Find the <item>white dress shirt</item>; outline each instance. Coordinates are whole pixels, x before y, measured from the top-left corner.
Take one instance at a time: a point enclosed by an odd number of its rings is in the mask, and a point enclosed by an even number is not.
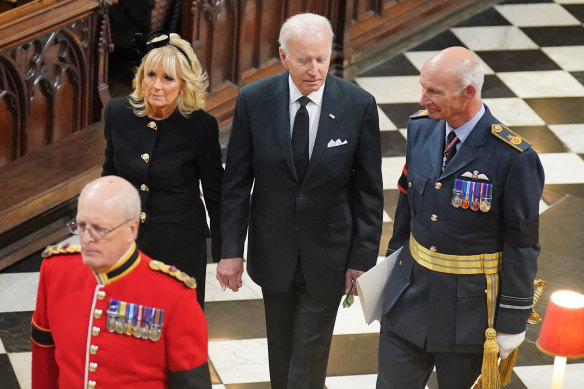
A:
[[[450,131],[454,131],[459,140],[459,141],[456,145],[456,150],[458,151],[463,143],[470,134],[478,122],[482,117],[485,112],[485,108],[482,104],[481,107],[474,117],[456,129],[452,128],[447,122],[445,127],[446,135],[445,140]]]
[[[309,115],[309,159],[311,156],[317,133],[320,116],[322,105],[323,93],[325,84],[323,84],[320,89],[311,93],[307,96],[310,100],[306,107]],[[298,100],[303,95],[293,82],[289,75],[289,84],[290,98],[289,102],[290,124],[290,136],[292,136],[294,121],[297,112],[300,107]]]

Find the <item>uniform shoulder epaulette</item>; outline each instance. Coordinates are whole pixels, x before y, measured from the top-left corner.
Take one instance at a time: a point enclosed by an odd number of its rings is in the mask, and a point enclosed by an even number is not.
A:
[[[197,285],[195,278],[191,277],[174,266],[168,265],[160,261],[152,260],[149,265],[150,269],[164,273],[173,277],[179,281],[184,283],[188,288],[195,289]]]
[[[69,254],[73,254],[80,253],[80,245],[71,244],[67,243],[62,245],[48,245],[45,249],[41,254],[43,258],[47,258],[56,255]]]
[[[521,152],[527,150],[532,144],[502,124],[492,124],[491,131],[492,134],[503,141]]]
[[[428,111],[426,110],[420,110],[410,116],[410,118],[414,118],[427,117],[428,115]]]

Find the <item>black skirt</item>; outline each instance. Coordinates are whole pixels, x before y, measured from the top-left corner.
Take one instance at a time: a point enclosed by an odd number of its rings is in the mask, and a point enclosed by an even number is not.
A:
[[[170,265],[174,265],[180,270],[195,278],[197,283],[197,298],[202,308],[204,308],[205,286],[207,258],[206,239],[197,234],[195,231],[178,224],[166,223],[164,224],[148,224],[140,226],[137,242],[138,248],[147,255],[152,258]]]

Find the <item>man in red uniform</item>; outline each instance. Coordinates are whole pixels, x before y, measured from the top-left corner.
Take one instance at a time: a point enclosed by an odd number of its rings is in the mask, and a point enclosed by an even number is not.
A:
[[[207,328],[204,315],[196,299],[195,280],[176,269],[146,256],[138,250],[134,241],[138,233],[140,204],[139,195],[132,185],[120,177],[106,176],[89,183],[80,194],[76,219],[69,223],[70,232],[79,233],[81,246],[47,247],[41,269],[36,309],[32,321],[32,389],[72,388],[139,388],[143,389],[174,388],[211,388],[207,360]]]

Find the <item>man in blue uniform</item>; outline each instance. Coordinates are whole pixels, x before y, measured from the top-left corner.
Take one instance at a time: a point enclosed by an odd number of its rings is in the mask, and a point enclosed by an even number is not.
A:
[[[451,47],[436,54],[424,64],[420,77],[422,92],[420,104],[427,109],[413,115],[408,125],[406,164],[398,185],[401,192],[396,211],[393,234],[388,246],[388,254],[404,246],[386,288],[379,346],[379,371],[377,388],[424,388],[435,365],[440,388],[470,388],[491,357],[496,367],[498,344],[499,356],[503,359],[522,342],[533,299],[533,282],[537,271],[539,203],[544,185],[544,172],[538,157],[531,145],[496,119],[482,102],[481,92],[484,76],[482,65],[476,55],[463,47]],[[492,383],[485,373],[489,369],[483,371],[483,389]]]

